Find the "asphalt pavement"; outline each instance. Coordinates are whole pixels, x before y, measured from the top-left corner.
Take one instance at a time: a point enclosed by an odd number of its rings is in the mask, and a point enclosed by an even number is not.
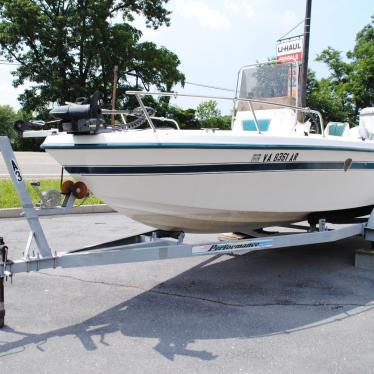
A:
[[[279,373],[374,373],[374,273],[353,267],[353,258],[355,249],[368,247],[367,243],[357,237],[331,244],[261,251],[239,256],[202,257],[75,269],[59,269],[16,275],[11,284],[8,280],[5,287],[6,309],[6,327],[0,331],[0,373]],[[52,247],[58,250],[67,250],[142,232],[148,228],[116,213],[43,218],[42,222]],[[15,259],[21,256],[28,234],[27,224],[22,218],[0,220],[0,233],[9,245],[11,258]],[[199,242],[213,240],[216,236],[188,235],[186,241]]]
[[[27,179],[30,178],[59,178],[61,173],[61,166],[48,154],[44,152],[15,152],[16,159],[21,170],[23,177]],[[5,165],[4,161],[2,157],[0,157],[0,178],[8,178],[8,172]]]

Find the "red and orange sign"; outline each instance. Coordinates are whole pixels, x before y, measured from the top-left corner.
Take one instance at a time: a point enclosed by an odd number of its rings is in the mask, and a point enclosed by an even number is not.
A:
[[[291,63],[289,62],[295,61],[302,62],[303,46],[303,40],[302,36],[297,38],[284,41],[284,40],[277,43],[276,51],[277,63],[280,64]]]

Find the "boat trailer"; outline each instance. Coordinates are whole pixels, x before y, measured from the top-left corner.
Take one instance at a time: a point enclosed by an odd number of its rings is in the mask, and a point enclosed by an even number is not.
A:
[[[308,226],[288,225],[284,227],[303,229],[304,232],[265,235],[261,230],[238,240],[229,240],[200,244],[189,244],[184,242],[184,231],[172,231],[156,230],[93,246],[65,252],[57,252],[50,247],[39,220],[40,216],[59,215],[71,212],[75,199],[72,193],[67,193],[60,207],[47,207],[42,203],[40,208],[33,205],[8,137],[0,136],[0,150],[11,179],[21,203],[24,217],[31,228],[22,259],[12,260],[8,257],[8,248],[0,236],[0,328],[4,326],[5,308],[4,281],[15,274],[55,268],[68,268],[107,265],[208,255],[241,254],[260,250],[334,242],[346,238],[354,236],[361,236],[366,240],[374,242],[374,210],[366,221],[351,224],[331,230],[326,227],[325,220],[319,220],[318,226]],[[31,250],[32,242],[36,243],[37,250]]]

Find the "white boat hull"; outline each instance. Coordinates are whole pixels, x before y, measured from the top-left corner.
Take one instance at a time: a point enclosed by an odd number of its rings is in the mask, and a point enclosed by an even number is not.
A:
[[[233,135],[227,136],[227,132],[208,133],[201,131],[162,131],[156,132],[146,131],[103,134],[91,136],[76,136],[68,135],[50,136],[44,144],[45,148],[76,179],[85,182],[93,193],[115,209],[135,220],[160,229],[202,232],[243,231],[282,223],[299,221],[307,218],[314,212],[339,211],[374,206],[374,146],[372,142],[331,140],[314,137],[293,138]]]

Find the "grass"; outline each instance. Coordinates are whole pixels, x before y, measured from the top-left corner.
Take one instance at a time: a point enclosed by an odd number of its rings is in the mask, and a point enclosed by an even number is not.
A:
[[[5,180],[0,180],[0,208],[15,208],[21,206],[15,189],[11,181],[3,179]],[[49,189],[53,189],[60,190],[60,180],[48,179],[41,179],[40,182],[40,190],[43,191]],[[37,194],[34,190],[30,184],[30,181],[25,181],[28,192],[29,191],[33,204],[37,204],[40,200]],[[83,203],[83,205],[94,205],[102,203],[98,198],[91,194]],[[83,200],[76,200],[74,205],[81,205]]]

